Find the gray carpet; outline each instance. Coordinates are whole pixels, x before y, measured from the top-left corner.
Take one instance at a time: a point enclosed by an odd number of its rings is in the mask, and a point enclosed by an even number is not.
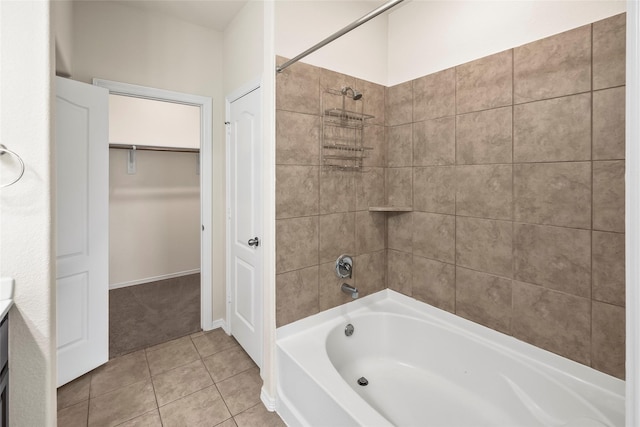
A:
[[[110,290],[109,295],[109,359],[134,351],[200,331],[200,273],[186,276],[122,288]]]

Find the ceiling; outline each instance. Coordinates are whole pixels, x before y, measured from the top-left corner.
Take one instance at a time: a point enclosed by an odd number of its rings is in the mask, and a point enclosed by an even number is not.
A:
[[[223,31],[231,21],[247,2],[247,0],[113,0],[113,1],[150,12],[171,16],[186,21],[219,31]]]

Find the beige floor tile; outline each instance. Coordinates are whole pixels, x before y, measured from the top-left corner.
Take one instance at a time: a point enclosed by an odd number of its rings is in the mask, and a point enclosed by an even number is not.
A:
[[[199,355],[191,340],[188,336],[180,339],[171,341],[167,343],[147,349],[147,358],[152,377],[172,369],[189,363],[199,359]]]
[[[216,383],[256,366],[249,356],[244,351],[241,347],[225,350],[208,357],[203,360],[211,376]]]
[[[152,378],[157,400],[159,405],[161,406],[214,384],[207,370],[200,359],[188,364],[163,373]]]
[[[137,417],[150,411],[157,407],[155,396],[151,380],[138,382],[94,398],[90,400],[89,409],[89,426],[114,426]]]
[[[262,403],[260,403],[239,414],[234,417],[238,427],[285,427],[286,425],[278,415],[274,412],[269,412]]]
[[[60,409],[70,406],[89,399],[90,387],[92,373],[88,373],[64,385],[57,390],[57,408]]]
[[[237,427],[237,425],[233,418],[229,418],[229,419],[215,426],[216,427]]]
[[[213,426],[231,417],[231,415],[215,386],[212,386],[160,407],[160,411],[162,422],[164,427],[207,426]]]
[[[162,423],[160,418],[159,411],[156,409],[152,411],[121,424],[117,427],[162,427]]]
[[[201,357],[206,357],[221,351],[239,346],[236,340],[232,337],[226,334],[222,328],[220,328],[206,332],[198,336],[192,336],[192,340],[196,347]]]
[[[58,410],[57,415],[57,425],[61,427],[87,427],[88,407],[89,400],[88,399],[84,401]]]
[[[248,370],[218,383],[217,386],[226,404],[231,412],[234,416],[246,410],[260,402],[260,392],[263,381],[260,377],[258,367]]]
[[[91,398],[96,397],[125,386],[148,379],[150,375],[145,353],[143,349],[111,360],[104,365],[95,370],[91,379]]]

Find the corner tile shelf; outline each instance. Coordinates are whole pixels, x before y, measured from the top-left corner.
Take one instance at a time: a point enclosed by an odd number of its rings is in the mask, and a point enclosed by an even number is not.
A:
[[[410,212],[414,209],[412,207],[404,206],[377,206],[373,207],[369,207],[368,211],[373,212]]]

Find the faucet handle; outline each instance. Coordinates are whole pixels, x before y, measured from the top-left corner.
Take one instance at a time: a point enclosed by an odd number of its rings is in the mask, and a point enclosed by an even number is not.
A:
[[[336,261],[336,275],[340,278],[352,278],[353,262],[352,257],[348,255],[341,255]]]

